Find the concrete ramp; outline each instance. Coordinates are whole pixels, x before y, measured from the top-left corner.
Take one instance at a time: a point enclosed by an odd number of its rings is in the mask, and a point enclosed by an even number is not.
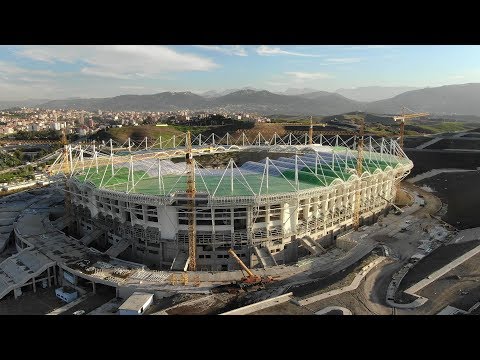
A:
[[[313,255],[317,255],[325,253],[326,251],[323,247],[312,239],[310,237],[306,236],[306,237],[299,238],[299,240],[306,249]]]
[[[0,233],[0,253],[2,253],[5,249],[7,246],[10,236],[10,234],[8,234]]]
[[[81,238],[80,240],[85,246],[89,246],[91,243],[105,233],[104,232],[102,229],[97,229]]]
[[[172,263],[170,270],[177,271],[186,271],[189,261],[189,257],[187,253],[183,251],[178,251],[177,255]]]
[[[105,253],[106,254],[112,257],[116,257],[119,255],[130,246],[130,242],[129,241],[125,239],[122,239],[110,247]]]
[[[424,149],[429,146],[434,144],[442,139],[441,137],[437,137],[433,139],[422,144],[418,146],[417,145],[417,149]]]
[[[73,217],[71,216],[64,216],[50,223],[59,230],[61,230],[65,228],[73,221]]]
[[[55,262],[51,260],[37,250],[25,250],[8,258],[0,263],[0,299],[1,299],[13,290],[22,286],[33,278],[38,276],[51,267],[55,265]]]
[[[264,247],[260,247],[254,246],[254,251],[261,263],[264,268],[269,267],[276,266],[277,264],[273,256],[270,252],[268,248]]]

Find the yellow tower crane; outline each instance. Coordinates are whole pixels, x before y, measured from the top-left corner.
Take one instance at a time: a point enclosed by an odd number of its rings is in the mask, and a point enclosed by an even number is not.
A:
[[[357,146],[357,165],[356,169],[359,180],[358,186],[355,193],[354,215],[353,224],[355,230],[358,230],[360,223],[360,209],[361,203],[360,199],[361,185],[361,177],[363,169],[363,152],[364,132],[365,126],[364,119],[362,119],[361,122],[359,134],[359,138]]]
[[[196,271],[196,220],[195,197],[196,192],[195,177],[195,160],[193,159],[192,150],[191,135],[189,130],[186,137],[186,152],[187,176],[187,191],[186,191],[188,198],[188,231],[189,253],[189,259],[188,270],[192,271]]]
[[[400,132],[399,145],[402,150],[403,148],[404,134],[405,124],[405,120],[407,120],[413,118],[422,117],[430,115],[429,113],[417,113],[407,114],[406,112],[407,108],[406,107],[402,107],[402,113],[401,115],[397,115],[393,117],[394,121],[400,121]]]
[[[429,113],[413,113],[407,114],[406,112],[408,109],[404,105],[402,108],[402,114],[393,117],[394,121],[400,121],[400,128],[399,145],[402,150],[403,150],[404,137],[405,121],[406,120],[419,117],[422,117],[430,115]],[[394,186],[396,186],[396,190],[397,196],[398,196],[400,189],[400,183],[398,183]]]
[[[61,143],[63,147],[63,154],[65,161],[65,168],[70,169],[73,164],[69,164],[72,160],[70,157],[69,147],[67,137],[66,135],[67,129],[66,125],[62,130]],[[67,181],[69,177],[65,176],[64,186],[65,192],[64,201],[65,199],[65,213],[67,217],[72,216],[71,201],[70,192]],[[70,236],[71,235],[72,227],[70,223],[68,224],[67,230]]]
[[[313,143],[313,120],[311,115],[310,119],[309,136],[309,144],[312,145]]]

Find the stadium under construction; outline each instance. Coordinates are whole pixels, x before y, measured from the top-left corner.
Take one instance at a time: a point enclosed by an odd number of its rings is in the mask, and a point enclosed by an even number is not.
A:
[[[395,140],[368,136],[362,138],[362,150],[358,149],[359,138],[305,134],[299,137],[292,134],[266,139],[260,134],[252,140],[242,133],[234,136],[227,134],[221,138],[214,134],[207,138],[200,135],[191,139],[187,134],[166,139],[144,139],[135,143],[130,139],[122,145],[114,143],[67,145],[63,153],[49,169],[52,176],[65,176],[67,214],[73,221],[69,231],[85,245],[92,246],[113,258],[144,265],[159,271],[176,271],[195,270],[199,272],[233,271],[239,269],[237,262],[228,255],[231,248],[250,268],[264,268],[294,264],[306,256],[321,254],[334,243],[337,236],[356,226],[373,223],[382,212],[388,211],[396,195],[396,186],[410,171],[413,165]],[[232,153],[221,167],[209,165],[208,159],[223,153]],[[235,155],[242,152],[249,161],[234,161]]]

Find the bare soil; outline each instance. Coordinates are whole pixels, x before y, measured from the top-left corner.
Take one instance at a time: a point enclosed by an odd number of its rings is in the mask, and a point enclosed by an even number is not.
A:
[[[445,173],[423,180],[416,184],[420,186],[426,185],[436,191],[433,194],[439,197],[444,203],[448,204],[447,213],[443,216],[443,220],[459,229],[465,229],[480,226],[480,218],[476,210],[480,208],[480,191],[478,185],[480,182],[480,170],[473,172]]]
[[[419,261],[405,276],[402,280],[398,288],[397,294],[399,297],[399,301],[402,301],[403,291],[432,273],[480,244],[480,241],[471,241],[463,243],[453,244],[440,247]],[[405,302],[407,299],[403,299]]]

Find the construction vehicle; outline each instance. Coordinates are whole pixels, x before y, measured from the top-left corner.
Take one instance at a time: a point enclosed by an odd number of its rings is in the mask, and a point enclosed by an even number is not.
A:
[[[241,279],[241,280],[238,284],[242,289],[253,286],[263,286],[264,284],[272,282],[273,278],[269,276],[263,278],[253,273],[245,264],[236,254],[232,248],[228,250],[229,255],[235,259],[238,263],[243,271],[247,272],[247,276]]]
[[[427,113],[418,113],[406,114],[406,110],[408,110],[404,105],[402,108],[402,114],[393,117],[394,121],[400,121],[400,130],[399,145],[402,150],[403,148],[404,133],[405,125],[405,120],[413,118],[427,116],[431,114]]]

